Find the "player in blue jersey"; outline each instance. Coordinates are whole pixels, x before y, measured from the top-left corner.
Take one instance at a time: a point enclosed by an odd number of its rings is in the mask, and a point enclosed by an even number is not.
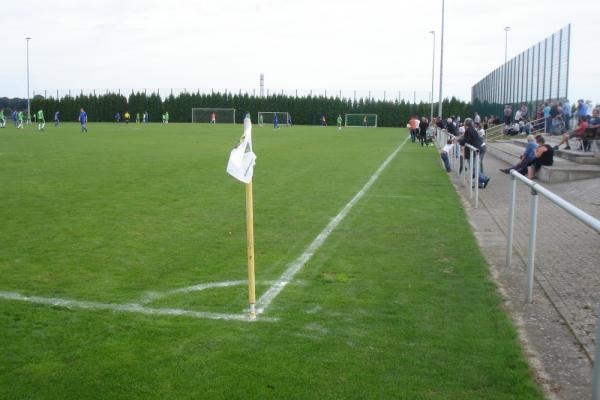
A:
[[[276,113],[274,113],[274,117],[273,121],[274,129],[279,129],[279,125],[278,114]]]
[[[56,111],[54,115],[54,126],[57,127],[58,127],[59,123],[59,111]]]
[[[81,132],[88,132],[87,127],[87,114],[82,107],[80,109],[79,121],[81,125]]]
[[[292,127],[292,119],[291,114],[288,113],[288,118],[287,123],[289,127]]]
[[[18,125],[17,122],[18,113],[16,109],[14,110],[13,110],[12,114],[12,118],[15,129]]]

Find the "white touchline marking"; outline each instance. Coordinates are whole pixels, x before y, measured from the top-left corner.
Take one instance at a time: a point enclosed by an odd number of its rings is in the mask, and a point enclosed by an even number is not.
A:
[[[266,309],[285,287],[303,267],[310,259],[337,226],[343,220],[353,207],[364,195],[379,177],[381,173],[398,153],[409,139],[408,135],[405,139],[379,167],[373,174],[362,188],[329,223],[317,236],[300,256],[292,262],[276,282],[257,300],[256,307],[257,314],[262,314]]]
[[[182,316],[196,318],[219,320],[256,321],[245,314],[236,314],[220,313],[197,311],[169,308],[154,308],[146,307],[140,304],[134,303],[121,304],[74,300],[70,299],[42,297],[36,296],[27,296],[14,292],[2,292],[0,294],[0,298],[8,300],[20,301],[66,308],[72,308],[96,310],[108,310],[118,312],[129,312],[149,315]],[[277,319],[271,318],[261,318],[261,321],[274,321]]]

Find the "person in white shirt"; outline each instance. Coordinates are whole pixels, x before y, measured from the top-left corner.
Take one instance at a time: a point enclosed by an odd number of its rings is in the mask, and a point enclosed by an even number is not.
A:
[[[481,118],[479,114],[476,112],[475,112],[474,117],[474,121],[477,125],[478,124],[481,122]]]
[[[452,139],[449,139],[446,144],[443,148],[440,153],[440,156],[444,164],[444,166],[447,172],[451,172],[451,169],[449,160],[449,156],[454,146],[453,141]]]
[[[520,109],[516,111],[515,116],[515,121],[520,121],[522,117],[522,113]]]

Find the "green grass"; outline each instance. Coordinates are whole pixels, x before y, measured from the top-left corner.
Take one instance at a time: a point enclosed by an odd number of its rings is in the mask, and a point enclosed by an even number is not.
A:
[[[502,309],[458,199],[433,149],[407,143],[374,185],[265,313],[278,321],[253,323],[60,308],[0,299],[0,399],[156,398],[197,399],[275,398],[280,399],[400,398],[405,399],[541,399],[519,348],[516,335]],[[241,126],[91,124],[89,134],[80,134],[74,123],[39,134],[31,127],[21,133],[11,128],[0,130],[0,289],[30,295],[116,303],[134,302],[148,294],[201,283],[246,279],[244,186],[224,173],[229,151],[241,134]],[[254,147],[258,157],[254,181],[257,287],[259,297],[365,183],[382,162],[406,136],[405,129],[347,129],[296,127],[275,132],[269,128],[254,128]],[[163,298],[149,305],[202,311],[240,313],[247,303],[246,287],[237,286]]]

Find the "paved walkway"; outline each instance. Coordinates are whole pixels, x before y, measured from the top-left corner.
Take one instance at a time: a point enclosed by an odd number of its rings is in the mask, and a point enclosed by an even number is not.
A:
[[[542,382],[549,379],[547,389],[560,398],[574,399],[589,398],[591,391],[591,360],[594,354],[597,311],[600,300],[600,236],[562,210],[540,196],[539,206],[536,260],[536,286],[534,290],[534,305],[524,304],[525,288],[525,268],[529,230],[529,191],[523,184],[518,184],[514,239],[515,251],[512,268],[508,269],[504,266],[510,178],[497,170],[508,165],[488,155],[484,167],[491,180],[488,187],[480,191],[480,206],[478,210],[466,207],[476,235],[492,269],[496,271],[506,299],[511,305],[511,313],[523,322],[523,328],[549,377],[539,377]],[[595,179],[542,185],[595,217],[600,219],[600,179]],[[458,190],[468,200],[469,195],[460,178],[453,173],[451,177]]]

